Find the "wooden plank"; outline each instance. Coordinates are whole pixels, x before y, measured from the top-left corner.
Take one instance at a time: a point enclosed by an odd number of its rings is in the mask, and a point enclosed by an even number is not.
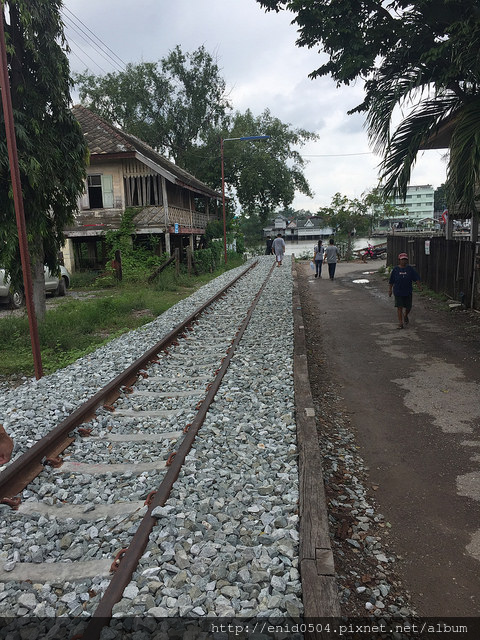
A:
[[[333,576],[322,576],[317,574],[317,566],[314,560],[304,559],[300,565],[300,570],[302,578],[304,613],[304,618],[308,619],[317,618],[327,618],[340,616],[340,611],[337,582]],[[311,637],[323,637],[320,635]]]
[[[299,453],[300,505],[300,517],[303,517],[303,534],[300,541],[302,556],[314,559],[316,548],[326,548],[330,546],[328,515],[326,507],[326,499],[323,481],[323,470],[314,417],[307,417],[306,412],[297,412],[297,428]]]
[[[297,278],[297,273],[294,268],[293,306],[294,326],[294,381],[297,430],[297,441],[299,453],[299,504],[300,534],[299,565],[301,575],[305,618],[319,618],[340,616],[340,608],[333,556],[330,541],[327,505],[323,479],[322,457],[319,445],[315,419],[315,414],[309,379],[305,334]],[[323,639],[329,636],[315,630],[309,637]]]

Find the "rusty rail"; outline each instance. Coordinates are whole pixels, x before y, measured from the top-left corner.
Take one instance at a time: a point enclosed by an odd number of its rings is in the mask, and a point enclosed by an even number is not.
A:
[[[275,265],[274,263],[268,275],[253,301],[229,348],[214,380],[209,387],[208,392],[189,428],[167,472],[148,505],[148,509],[131,541],[120,562],[116,568],[114,575],[91,619],[86,626],[83,636],[89,640],[99,640],[102,628],[111,620],[113,606],[121,599],[124,589],[128,585],[148,542],[150,534],[157,521],[151,515],[152,510],[165,504],[183,465],[185,459],[204,421],[236,349],[243,336]]]
[[[139,372],[151,362],[157,355],[161,351],[167,347],[200,315],[212,304],[221,297],[240,279],[259,263],[255,261],[246,269],[172,330],[167,335],[93,396],[7,467],[0,475],[0,499],[10,499],[25,488],[44,468],[44,462],[46,458],[55,458],[76,439],[71,435],[76,427],[91,419],[99,406],[110,403],[119,397],[121,388],[125,386],[129,386],[137,379]]]

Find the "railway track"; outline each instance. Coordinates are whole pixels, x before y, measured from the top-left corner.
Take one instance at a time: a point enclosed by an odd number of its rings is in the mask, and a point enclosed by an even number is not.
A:
[[[81,628],[85,638],[97,638],[126,589],[138,590],[135,574],[139,562],[151,557],[152,534],[158,522],[168,529],[169,510],[165,505],[198,433],[212,406],[236,350],[242,349],[252,316],[258,306],[263,308],[262,322],[275,321],[276,303],[285,304],[285,292],[279,295],[283,275],[264,261],[262,266],[252,265],[242,273],[237,281],[215,295],[213,300],[196,309],[179,325],[21,456],[0,475],[0,493],[12,507],[11,512],[2,507],[2,519],[8,518],[8,535],[3,539],[2,554],[6,560],[0,568],[0,583],[13,585],[19,589],[16,614],[44,616],[57,620],[62,616],[90,619]],[[299,581],[295,561],[296,500],[293,490],[288,521],[280,514],[282,536],[288,530],[289,538],[284,550],[285,558],[276,564],[290,565],[291,593],[297,592]],[[279,426],[287,426],[287,457],[295,461],[293,401],[286,401],[292,413],[285,413]],[[234,437],[229,446],[242,448],[251,431],[239,416],[238,424],[230,424]],[[281,490],[293,483],[283,464],[268,455],[276,474],[282,474]],[[35,530],[28,553],[18,551],[15,544]],[[227,405],[241,388],[231,381],[227,393]],[[10,600],[0,590],[0,611],[4,614]],[[263,393],[253,390],[252,401],[260,406]],[[215,419],[224,426],[231,420],[222,412]],[[187,608],[189,615],[201,615],[201,606]],[[256,449],[262,456],[266,445],[260,441]],[[265,520],[261,525],[268,530],[272,522]],[[15,498],[20,492],[23,500],[17,506]],[[25,589],[25,584],[35,585],[35,590]],[[153,572],[161,562],[154,559]],[[272,492],[276,489],[269,485],[264,491]],[[168,609],[158,616],[171,615]]]

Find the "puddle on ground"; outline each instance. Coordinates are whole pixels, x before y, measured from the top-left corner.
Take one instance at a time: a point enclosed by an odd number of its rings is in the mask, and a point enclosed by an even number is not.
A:
[[[352,281],[352,282],[358,284],[365,284],[369,283],[369,280],[367,279],[357,279]]]

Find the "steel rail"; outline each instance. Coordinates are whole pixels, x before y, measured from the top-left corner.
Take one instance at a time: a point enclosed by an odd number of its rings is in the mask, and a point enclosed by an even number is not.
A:
[[[150,534],[157,521],[151,514],[154,509],[165,504],[177,479],[184,462],[203,423],[237,347],[241,340],[275,266],[275,262],[266,279],[255,297],[230,346],[214,380],[173,459],[152,500],[145,515],[140,523],[113,576],[111,581],[85,629],[82,637],[92,640],[99,640],[102,629],[111,620],[113,607],[121,598],[125,588],[129,583],[148,542]]]
[[[100,390],[7,467],[0,475],[0,501],[10,499],[25,488],[44,468],[44,462],[46,458],[54,458],[74,441],[75,437],[71,434],[77,426],[93,418],[98,407],[106,403],[110,403],[119,397],[121,387],[129,386],[138,378],[138,373],[152,361],[159,353],[170,345],[193,322],[211,305],[220,298],[239,280],[259,263],[255,261],[233,280],[203,304],[173,329],[161,340],[143,354],[126,369]]]

